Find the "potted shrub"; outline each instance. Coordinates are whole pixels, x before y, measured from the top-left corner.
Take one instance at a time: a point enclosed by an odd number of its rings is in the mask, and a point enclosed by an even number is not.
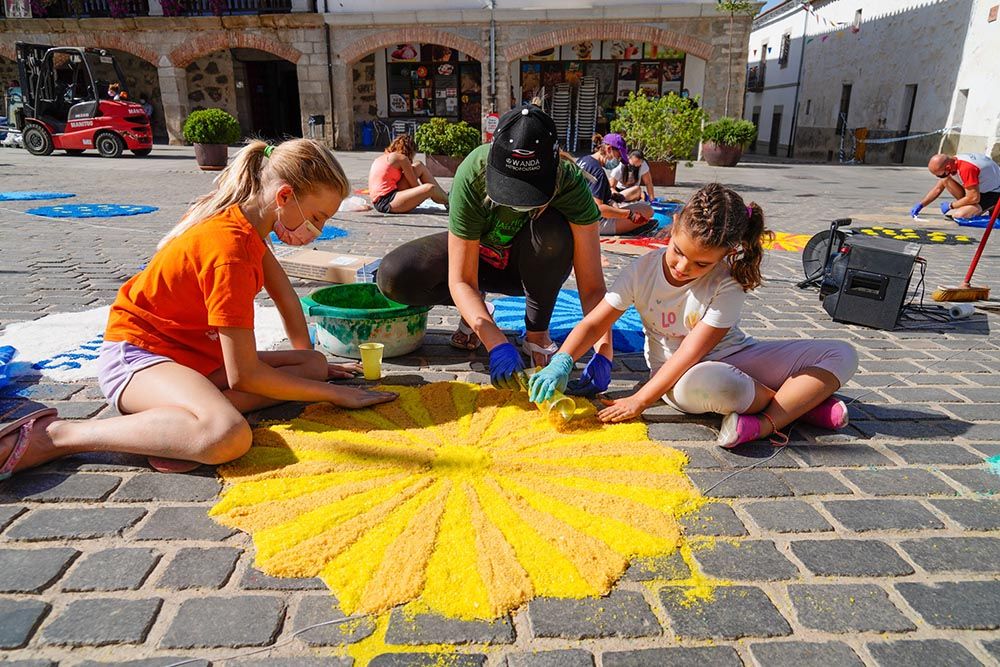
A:
[[[431,174],[437,177],[453,177],[457,168],[464,158],[482,142],[480,131],[464,121],[453,122],[436,116],[428,122],[420,125],[416,130],[414,139],[419,150],[426,154],[426,164]]]
[[[623,106],[616,109],[616,118],[611,124],[611,130],[622,134],[631,148],[638,148],[642,150],[649,164],[654,185],[665,186],[674,186],[677,162],[684,160],[688,165],[701,139],[701,129],[707,114],[699,107],[698,98],[683,98],[672,92],[658,98],[650,97],[643,93],[632,92]]]
[[[755,139],[757,132],[756,128],[752,122],[745,120],[723,117],[716,121],[706,124],[703,131],[703,140],[702,155],[708,164],[714,166],[731,167],[738,164],[743,152]]]
[[[201,170],[224,170],[228,160],[228,145],[238,142],[243,135],[238,122],[232,115],[221,109],[213,108],[191,112],[185,121],[183,128],[183,135],[186,141],[194,145],[196,159]]]

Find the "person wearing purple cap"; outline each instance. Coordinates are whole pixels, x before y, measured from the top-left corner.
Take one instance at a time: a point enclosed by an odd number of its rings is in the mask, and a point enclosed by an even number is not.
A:
[[[517,389],[519,374],[528,366],[545,365],[558,348],[550,339],[549,327],[559,291],[573,271],[585,314],[602,301],[605,290],[597,222],[601,219],[584,173],[560,150],[555,122],[538,107],[530,104],[509,111],[501,117],[492,144],[479,146],[459,166],[449,195],[449,230],[411,241],[386,254],[376,275],[379,288],[386,297],[407,305],[456,305],[463,320],[451,340],[452,346],[472,351],[482,344],[488,349],[491,383],[502,388]],[[488,292],[525,296],[525,336],[520,349],[527,355],[527,363],[495,323],[483,296]],[[599,341],[583,375],[569,391],[591,394],[607,390],[610,379],[612,352],[610,334]]]
[[[600,227],[600,235],[638,235],[656,229],[657,223],[652,220],[653,214],[652,206],[647,202],[616,202],[606,169],[614,169],[629,153],[624,139],[620,134],[612,133],[604,136],[602,141],[591,155],[583,156],[576,163],[589,176],[591,194],[602,216]]]

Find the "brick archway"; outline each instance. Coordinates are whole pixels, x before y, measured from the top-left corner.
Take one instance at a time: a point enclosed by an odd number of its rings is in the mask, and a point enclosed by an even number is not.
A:
[[[368,54],[380,48],[392,45],[409,42],[431,43],[452,48],[462,52],[480,62],[485,62],[488,58],[486,48],[482,45],[460,36],[449,32],[423,27],[412,27],[401,29],[381,32],[369,35],[352,43],[340,51],[339,56],[349,66]]]
[[[88,47],[115,50],[128,53],[156,67],[160,56],[151,49],[132,40],[128,40],[115,33],[105,33],[87,32],[76,34],[68,46]],[[0,44],[0,56],[16,61],[16,54],[14,46],[9,44]]]
[[[283,43],[263,35],[236,31],[228,31],[204,34],[192,40],[173,50],[168,56],[174,67],[184,68],[202,56],[212,52],[236,48],[252,49],[266,52],[277,56],[292,63],[297,63],[301,57],[301,52]]]
[[[652,43],[680,50],[705,60],[711,59],[714,49],[711,44],[678,32],[640,24],[616,25],[606,24],[585,25],[574,28],[553,31],[540,34],[506,48],[502,54],[507,62],[522,58],[545,49],[586,40],[617,40]]]

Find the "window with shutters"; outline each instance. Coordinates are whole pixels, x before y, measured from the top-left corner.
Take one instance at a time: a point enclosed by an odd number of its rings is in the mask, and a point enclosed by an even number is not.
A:
[[[782,37],[778,61],[780,68],[784,68],[788,65],[791,40],[791,34],[786,34]]]

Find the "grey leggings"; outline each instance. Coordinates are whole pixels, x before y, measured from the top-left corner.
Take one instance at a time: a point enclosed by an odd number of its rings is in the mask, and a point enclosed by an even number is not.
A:
[[[834,375],[842,386],[855,374],[858,364],[857,352],[849,343],[833,340],[760,341],[720,360],[699,362],[687,371],[663,397],[665,402],[686,413],[697,414],[709,412],[722,414],[745,413],[750,407],[756,394],[755,381],[776,391],[788,378],[807,368],[820,368]]]

